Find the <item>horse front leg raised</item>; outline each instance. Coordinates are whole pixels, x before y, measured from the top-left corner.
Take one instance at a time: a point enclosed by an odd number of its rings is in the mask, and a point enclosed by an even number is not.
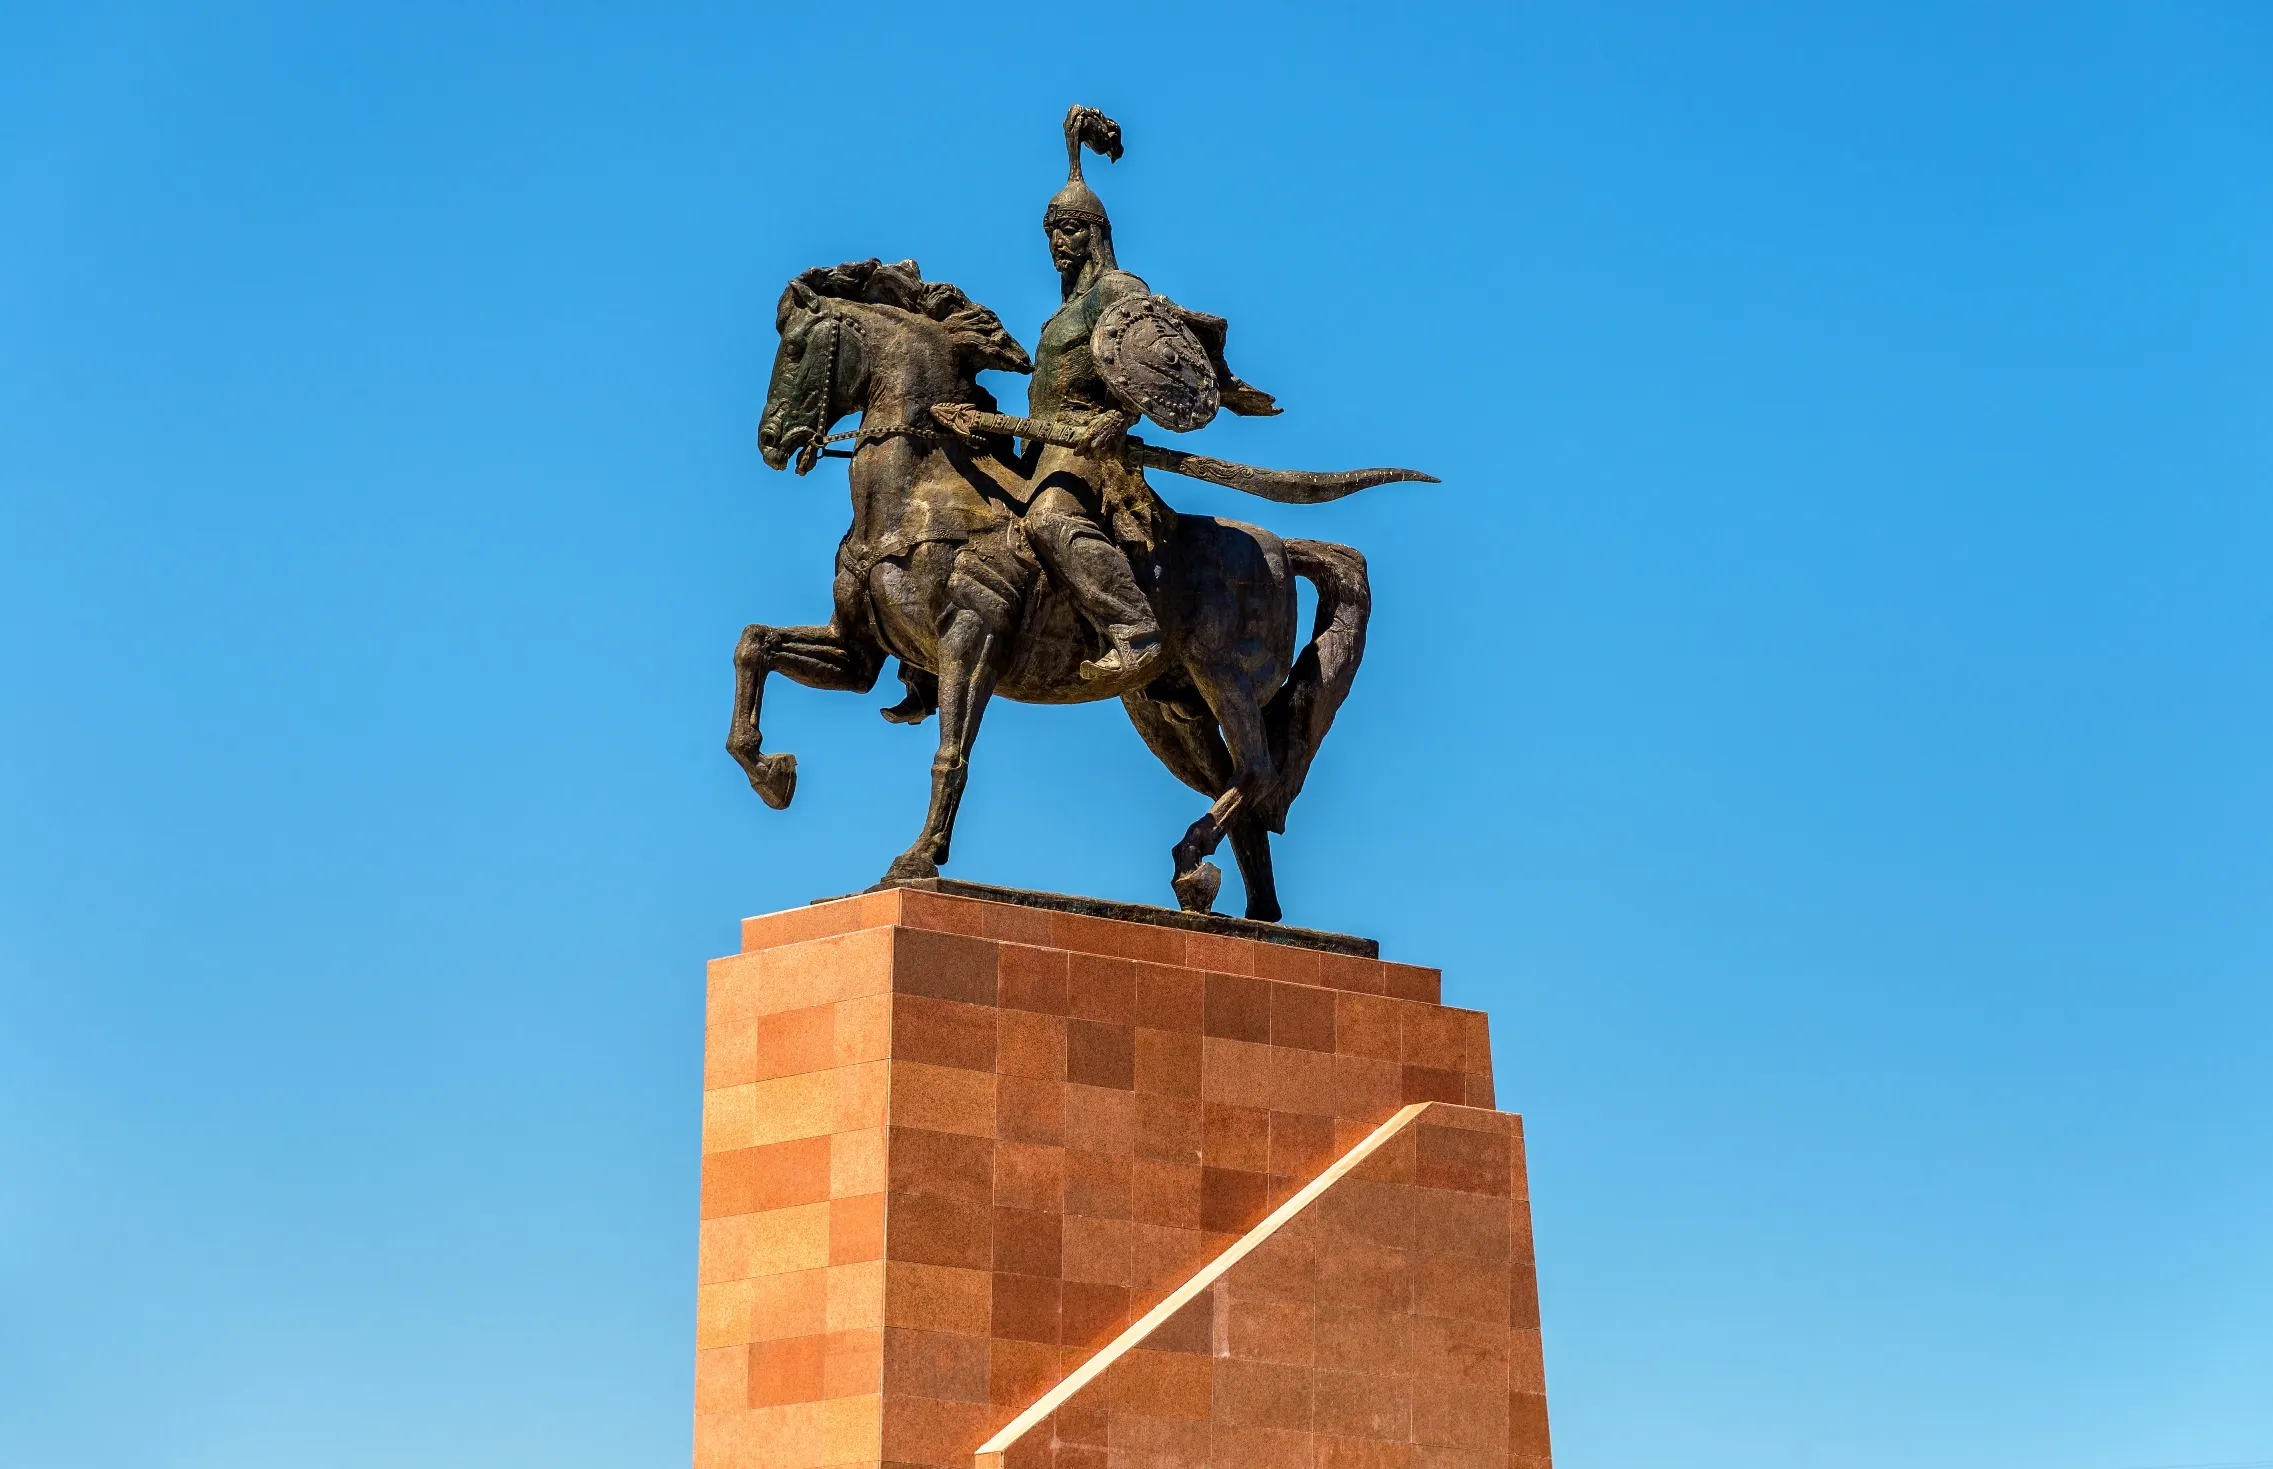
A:
[[[791,803],[796,787],[796,757],[789,753],[762,753],[761,713],[765,678],[776,670],[800,683],[817,689],[865,693],[874,685],[885,657],[881,650],[846,636],[835,622],[826,626],[774,627],[753,624],[745,628],[735,650],[736,690],[726,749],[745,772],[753,789],[772,809],[784,809]]]
[[[940,865],[949,859],[954,823],[967,780],[969,758],[987,704],[1001,675],[1009,642],[978,613],[961,608],[952,613],[939,641],[937,683],[940,744],[933,763],[931,797],[924,826],[915,843],[888,866],[884,881],[937,877]]]

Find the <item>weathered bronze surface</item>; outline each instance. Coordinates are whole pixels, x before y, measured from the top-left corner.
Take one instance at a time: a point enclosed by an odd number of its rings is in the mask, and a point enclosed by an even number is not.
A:
[[[866,692],[893,657],[906,695],[883,715],[909,725],[940,716],[930,807],[915,843],[888,866],[885,882],[933,879],[947,858],[971,750],[989,698],[1065,704],[1119,696],[1141,736],[1175,775],[1213,802],[1173,848],[1172,888],[1184,911],[1208,912],[1222,877],[1208,858],[1228,836],[1246,887],[1250,920],[1280,918],[1269,849],[1361,662],[1371,601],[1363,558],[1351,548],[1170,510],[1143,477],[1146,468],[1186,474],[1284,503],[1321,503],[1375,484],[1431,477],[1401,468],[1318,473],[1260,469],[1150,445],[1126,432],[1141,415],[1174,432],[1201,427],[1217,412],[1277,414],[1274,399],[1234,376],[1225,359],[1226,322],[1175,304],[1117,265],[1107,212],[1082,176],[1081,150],[1121,157],[1119,125],[1078,106],[1065,119],[1069,176],[1043,220],[1064,303],[1044,326],[1032,360],[992,313],[949,284],[924,280],[915,262],[860,261],[801,272],[777,305],[779,345],[758,441],[767,464],[808,473],[824,454],[847,458],[854,519],[837,552],[832,620],[822,626],[746,628],[735,650],[737,688],[727,747],[768,805],[785,808],[795,792],[796,759],[760,748],[764,678],[775,671],[811,687]],[[975,376],[986,369],[1031,373],[1027,416],[1007,417]],[[1298,648],[1295,577],[1312,582],[1318,604],[1309,640]],[[1044,803],[1078,814],[1087,792]],[[857,411],[858,429],[831,432]]]

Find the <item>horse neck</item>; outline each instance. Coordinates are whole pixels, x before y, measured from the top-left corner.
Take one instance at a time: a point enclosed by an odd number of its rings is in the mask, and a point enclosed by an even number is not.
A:
[[[893,323],[869,336],[866,392],[861,403],[863,428],[933,427],[928,410],[935,403],[965,400],[973,385],[958,372],[952,352],[943,335],[924,330],[930,322]],[[933,439],[896,436],[860,446],[847,474],[854,507],[853,540],[871,543],[897,530],[909,507],[910,493],[939,449]]]
[[[974,386],[957,368],[953,353],[942,332],[925,320],[896,324],[871,346],[863,424],[881,427],[908,425],[929,426],[928,408],[937,403],[967,400]]]

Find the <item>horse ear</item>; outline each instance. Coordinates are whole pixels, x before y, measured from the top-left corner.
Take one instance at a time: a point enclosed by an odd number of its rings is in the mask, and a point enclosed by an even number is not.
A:
[[[794,279],[786,286],[777,304],[776,323],[777,334],[785,329],[793,315],[813,310],[817,299],[815,292],[801,279]]]

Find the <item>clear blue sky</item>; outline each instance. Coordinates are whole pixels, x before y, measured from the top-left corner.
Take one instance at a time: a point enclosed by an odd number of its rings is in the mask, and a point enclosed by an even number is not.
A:
[[[1233,320],[1232,361],[1288,410],[1200,435],[1210,452],[1296,466],[1416,462],[1444,478],[1303,511],[1167,480],[1174,501],[1362,547],[1378,594],[1369,661],[1279,850],[1289,920],[1373,935],[1493,1015],[1502,1103],[1529,1118],[1555,1431],[1564,1469],[2095,1469],[2273,1461],[2273,17],[2259,4],[1187,7],[88,4],[0,14],[0,1463],[97,1469],[682,1465],[688,1452],[701,961],[733,946],[735,918],[866,885],[915,830],[933,734],[885,726],[867,699],[775,687],[768,732],[804,760],[797,807],[764,810],[721,750],[739,625],[819,618],[847,506],[837,465],[802,481],[764,470],[753,445],[782,281],[809,264],[908,255],[997,308],[1028,344],[1056,296],[1037,216],[1063,174],[1056,119],[1078,99],[1124,122],[1129,156],[1096,172],[1125,262],[1176,298]],[[1158,902],[1193,798],[1154,765],[1116,710],[996,707],[977,759],[953,875]]]

